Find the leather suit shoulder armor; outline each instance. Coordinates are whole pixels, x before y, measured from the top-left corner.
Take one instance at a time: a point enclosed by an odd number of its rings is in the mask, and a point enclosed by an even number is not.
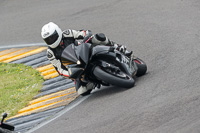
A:
[[[63,31],[63,36],[66,37],[74,37],[72,30],[68,29],[68,30]]]

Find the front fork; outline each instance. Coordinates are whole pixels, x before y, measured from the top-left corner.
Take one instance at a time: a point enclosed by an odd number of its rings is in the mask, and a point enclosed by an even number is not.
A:
[[[128,57],[124,55],[118,54],[118,56],[116,56],[116,60],[122,64],[123,66],[127,68],[126,70],[127,72],[125,73],[129,73],[130,76],[134,77],[136,75],[138,68],[135,62],[134,63],[135,56],[133,56],[133,54],[129,57]]]

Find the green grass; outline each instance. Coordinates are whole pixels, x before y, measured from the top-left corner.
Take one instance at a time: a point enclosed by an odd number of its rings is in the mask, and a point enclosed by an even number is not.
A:
[[[0,63],[0,114],[4,113],[4,112],[8,113],[8,117],[10,117],[16,115],[19,110],[26,106],[33,97],[39,93],[37,92],[41,89],[43,81],[44,81],[42,76],[39,75],[41,74],[31,67],[23,65],[24,64],[12,64]]]

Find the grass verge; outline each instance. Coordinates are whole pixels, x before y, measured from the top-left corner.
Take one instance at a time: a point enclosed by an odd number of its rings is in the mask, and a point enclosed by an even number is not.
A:
[[[0,63],[0,114],[4,113],[4,112],[8,113],[9,118],[10,117],[16,115],[18,111],[27,105],[30,100],[32,100],[33,97],[38,94],[38,92],[41,88],[44,80],[40,73],[31,67],[23,65],[24,64],[12,64]]]

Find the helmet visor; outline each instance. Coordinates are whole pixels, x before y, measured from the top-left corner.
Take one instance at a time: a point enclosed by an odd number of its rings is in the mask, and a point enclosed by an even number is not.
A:
[[[59,36],[56,30],[52,35],[44,39],[45,42],[49,45],[50,45],[57,41],[57,40]]]

